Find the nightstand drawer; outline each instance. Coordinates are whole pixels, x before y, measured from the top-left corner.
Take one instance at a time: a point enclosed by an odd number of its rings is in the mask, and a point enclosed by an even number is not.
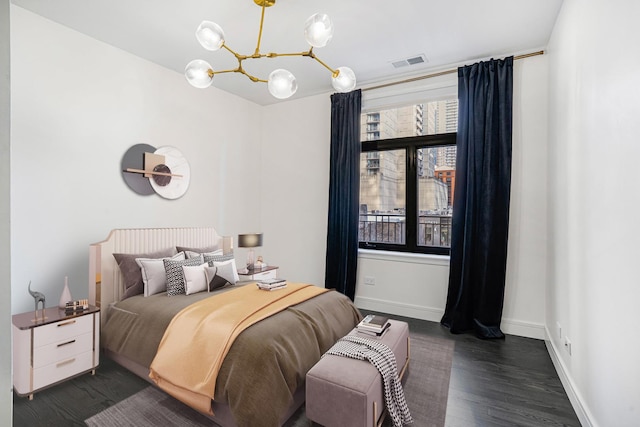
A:
[[[92,369],[93,351],[88,351],[40,368],[34,369],[33,378],[33,389],[35,390],[62,380],[72,376]]]
[[[82,353],[93,350],[93,333],[91,331],[82,335],[68,338],[58,342],[39,347],[38,351],[34,352],[33,359],[33,365],[35,369],[48,365],[65,360]]]
[[[34,347],[39,347],[50,344],[59,343],[65,340],[74,338],[80,335],[93,331],[93,315],[85,315],[38,327],[34,329]]]
[[[253,275],[253,280],[260,280],[272,278],[277,278],[277,270],[270,270],[265,272],[255,273]]]

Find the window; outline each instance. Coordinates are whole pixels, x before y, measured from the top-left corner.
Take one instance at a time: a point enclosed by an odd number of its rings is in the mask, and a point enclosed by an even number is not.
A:
[[[451,239],[451,219],[455,181],[455,172],[457,113],[457,99],[418,104],[373,112],[363,113],[361,133],[362,150],[360,166],[360,207],[359,240],[361,248],[441,254],[449,254]],[[375,130],[370,126],[376,124]]]

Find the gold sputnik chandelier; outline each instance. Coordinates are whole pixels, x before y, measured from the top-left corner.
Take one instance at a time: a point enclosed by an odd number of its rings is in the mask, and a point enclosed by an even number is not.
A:
[[[326,14],[316,13],[307,19],[304,29],[305,38],[310,46],[308,51],[289,53],[276,53],[272,52],[264,54],[260,52],[260,48],[265,12],[265,8],[275,5],[275,0],[253,0],[262,10],[258,38],[255,51],[252,55],[241,55],[227,46],[224,33],[221,27],[212,21],[203,21],[196,31],[196,38],[204,48],[210,51],[214,51],[224,48],[236,57],[238,64],[236,68],[226,70],[214,71],[211,65],[203,60],[197,59],[192,61],[186,66],[185,75],[190,84],[198,88],[205,88],[211,86],[215,75],[234,72],[243,74],[248,77],[251,81],[267,83],[269,92],[278,99],[287,99],[297,91],[297,84],[295,76],[289,71],[284,69],[277,69],[271,72],[267,80],[259,78],[247,72],[243,66],[243,61],[250,59],[271,58],[286,56],[298,56],[312,58],[331,72],[332,86],[339,92],[349,92],[355,88],[356,80],[354,72],[349,67],[340,67],[333,69],[316,56],[312,49],[323,47],[331,40],[333,33],[333,24]]]

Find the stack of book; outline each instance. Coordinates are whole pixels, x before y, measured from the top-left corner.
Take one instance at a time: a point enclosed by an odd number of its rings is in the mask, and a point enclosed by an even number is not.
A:
[[[80,300],[70,301],[65,304],[65,314],[73,314],[81,312],[88,309],[89,307],[88,299],[82,299]]]
[[[281,289],[286,287],[287,283],[285,279],[262,279],[257,282],[257,287],[262,290],[272,291],[274,290]]]
[[[386,333],[390,326],[389,318],[384,316],[376,315],[366,315],[357,326],[358,332],[369,335],[380,337]]]

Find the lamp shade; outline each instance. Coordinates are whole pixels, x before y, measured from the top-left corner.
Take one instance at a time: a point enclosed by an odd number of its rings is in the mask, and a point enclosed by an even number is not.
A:
[[[263,240],[263,233],[251,233],[249,234],[238,234],[238,247],[245,247],[249,248],[258,247],[262,246]]]
[[[287,70],[283,69],[277,69],[270,73],[268,80],[268,90],[273,96],[279,99],[286,99],[293,95],[297,89],[297,84],[295,76]]]
[[[221,48],[225,40],[225,36],[221,27],[215,23],[210,21],[203,21],[197,29],[196,32],[196,38],[204,48],[211,51],[215,51]]]
[[[311,46],[320,48],[325,46],[331,39],[333,34],[333,25],[327,14],[317,13],[307,19],[304,30],[305,39]]]
[[[356,79],[355,74],[350,68],[346,67],[340,67],[337,69],[339,73],[337,77],[332,77],[332,87],[339,92],[344,93],[352,91],[356,85]]]
[[[196,59],[192,61],[186,66],[185,71],[185,76],[188,82],[193,86],[197,88],[205,88],[211,86],[213,80],[213,76],[209,74],[209,70],[211,69],[211,65],[203,60]]]

